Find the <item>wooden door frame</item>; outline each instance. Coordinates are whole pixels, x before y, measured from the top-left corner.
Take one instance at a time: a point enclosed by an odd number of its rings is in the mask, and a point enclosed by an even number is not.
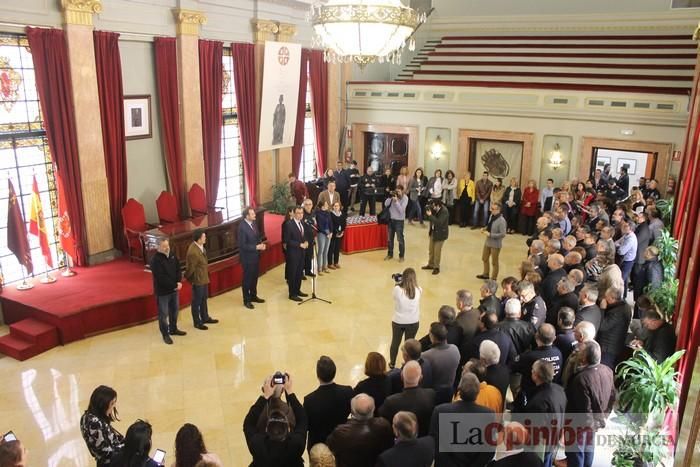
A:
[[[674,145],[671,143],[665,143],[641,141],[634,141],[592,137],[583,137],[582,139],[578,174],[580,180],[587,180],[590,176],[590,171],[593,154],[593,148],[601,148],[614,150],[631,151],[642,153],[656,153],[657,155],[655,172],[653,176],[658,182],[659,191],[664,192],[670,171],[670,166]]]
[[[417,162],[417,153],[419,142],[419,127],[411,125],[379,124],[365,123],[352,123],[352,158],[358,162],[358,169],[364,175],[367,165],[364,143],[364,132],[379,133],[407,134],[409,136],[408,141],[408,169],[410,174],[418,167]]]
[[[458,132],[459,144],[458,151],[457,168],[458,172],[457,177],[462,177],[465,172],[469,169],[469,153],[472,139],[504,141],[511,142],[518,142],[522,143],[523,147],[521,170],[519,183],[521,187],[527,186],[527,181],[532,178],[532,163],[533,153],[534,133],[514,132],[461,129]],[[481,175],[472,173],[472,178],[477,181]],[[503,185],[507,186],[506,181]]]

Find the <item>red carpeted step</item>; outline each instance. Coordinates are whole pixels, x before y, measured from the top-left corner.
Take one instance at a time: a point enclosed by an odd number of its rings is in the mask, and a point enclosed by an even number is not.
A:
[[[36,344],[9,334],[4,336],[0,337],[0,353],[4,354],[21,361],[25,360],[42,352],[41,350],[38,350]]]
[[[16,337],[30,342],[36,345],[40,351],[36,353],[43,352],[59,345],[58,333],[56,327],[50,324],[32,318],[28,318],[9,325],[10,330],[10,334]]]

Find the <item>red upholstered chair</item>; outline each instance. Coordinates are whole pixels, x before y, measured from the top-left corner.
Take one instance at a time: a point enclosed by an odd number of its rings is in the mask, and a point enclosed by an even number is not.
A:
[[[130,262],[134,259],[144,260],[145,256],[145,248],[142,236],[142,233],[157,226],[146,222],[144,209],[143,205],[131,197],[124,206],[121,211],[124,228],[124,233],[127,240],[128,250]]]
[[[178,214],[177,201],[173,194],[165,191],[162,191],[156,201],[156,205],[159,218],[159,222],[163,224],[168,223],[175,223],[181,220]]]
[[[198,184],[194,182],[188,193],[188,198],[191,211],[193,216],[201,216],[209,214],[218,214],[223,208],[207,204],[206,195],[204,189]]]

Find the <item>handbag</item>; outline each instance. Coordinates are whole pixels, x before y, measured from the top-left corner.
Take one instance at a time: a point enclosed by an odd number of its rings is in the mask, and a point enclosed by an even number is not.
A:
[[[385,207],[382,211],[378,214],[377,219],[378,224],[381,224],[386,225],[390,223],[391,218],[389,209]]]

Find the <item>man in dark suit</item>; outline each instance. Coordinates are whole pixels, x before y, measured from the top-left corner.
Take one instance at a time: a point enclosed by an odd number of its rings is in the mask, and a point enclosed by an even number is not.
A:
[[[420,387],[422,375],[421,367],[419,363],[415,361],[410,361],[406,363],[401,371],[401,378],[403,382],[403,392],[389,396],[379,409],[379,415],[389,421],[394,420],[394,416],[401,411],[408,411],[415,414],[418,424],[417,428],[420,437],[427,435],[431,415],[435,405],[435,391],[430,388],[424,388]]]
[[[515,350],[511,338],[497,327],[498,322],[496,314],[490,313],[486,313],[481,317],[480,326],[480,332],[474,336],[464,358],[466,360],[473,358],[480,359],[480,344],[486,340],[490,340],[497,344],[501,352],[499,363],[504,364],[511,364],[514,360],[516,356]]]
[[[495,448],[484,443],[478,446],[473,446],[466,452],[449,452],[441,446],[441,437],[443,446],[449,446],[453,439],[454,429],[458,428],[460,433],[469,433],[471,428],[483,430],[488,423],[494,423],[496,419],[493,411],[475,403],[476,398],[480,390],[480,384],[477,376],[472,373],[467,373],[462,376],[458,388],[461,400],[450,403],[442,404],[435,408],[431,420],[429,432],[434,439],[436,448],[435,457],[435,467],[442,467],[462,466],[481,467],[486,466],[494,456]],[[443,431],[445,427],[440,422],[441,414],[461,414],[465,416],[459,419],[459,428],[449,424],[447,432]],[[477,415],[476,420],[465,415],[472,414]]]
[[[245,217],[244,221],[240,222],[238,232],[239,257],[243,272],[242,290],[244,306],[249,309],[254,309],[253,303],[264,303],[264,300],[257,296],[257,284],[259,272],[259,268],[260,252],[266,250],[266,245],[262,243],[262,239],[257,227],[256,220],[256,211],[251,207],[246,207],[243,212]]]
[[[303,272],[305,255],[306,251],[309,246],[309,242],[304,238],[304,227],[302,223],[303,211],[301,207],[294,208],[294,218],[285,225],[285,237],[287,240],[287,250],[286,259],[289,273],[288,286],[290,300],[301,302],[301,297],[307,296],[307,294],[301,293],[300,289]]]
[[[316,443],[324,443],[332,431],[340,424],[345,423],[350,412],[350,402],[354,394],[352,387],[335,384],[334,380],[336,373],[336,366],[332,359],[326,356],[320,356],[316,366],[316,374],[319,381],[319,388],[305,396],[303,404],[308,418],[308,450]]]
[[[575,315],[574,326],[578,325],[581,321],[586,321],[591,323],[595,329],[596,334],[600,326],[602,318],[602,312],[596,303],[598,298],[598,290],[595,285],[587,284],[583,288],[579,293],[579,307]]]
[[[394,415],[392,427],[396,438],[395,446],[381,454],[377,462],[377,467],[430,467],[433,463],[435,447],[433,438],[428,436],[417,438],[417,422],[416,417],[412,412],[402,411]]]
[[[547,311],[553,308],[555,298],[557,295],[557,285],[562,278],[566,277],[567,273],[564,269],[564,257],[560,254],[557,253],[549,255],[547,262],[549,272],[546,275],[540,285],[541,295],[545,302]],[[556,323],[556,314],[553,315],[554,322],[548,323],[555,325]],[[548,312],[547,319],[551,321],[552,317]]]
[[[428,264],[420,269],[431,270],[433,275],[437,275],[440,271],[441,253],[443,245],[449,234],[449,214],[447,209],[442,205],[441,201],[437,199],[432,199],[430,205],[426,207],[425,218],[430,221],[429,236],[429,257]]]

